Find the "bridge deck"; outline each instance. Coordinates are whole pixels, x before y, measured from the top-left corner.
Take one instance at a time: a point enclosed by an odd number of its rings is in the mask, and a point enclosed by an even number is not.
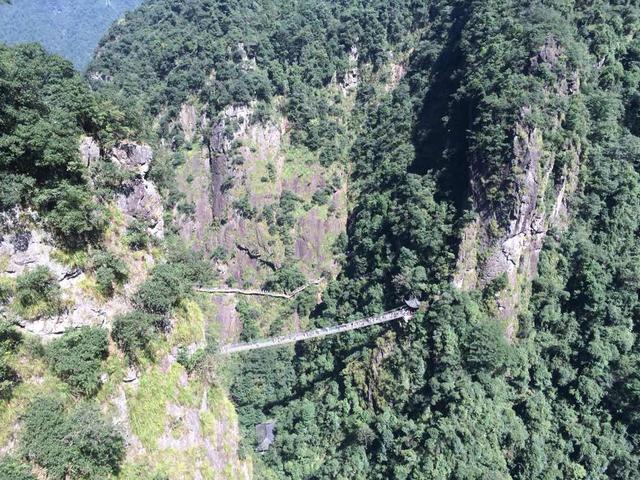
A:
[[[362,328],[391,321],[399,318],[410,319],[413,315],[413,311],[405,307],[401,307],[384,313],[344,324],[312,330],[310,331],[275,337],[268,339],[252,342],[223,345],[220,349],[221,354],[228,354],[253,350],[293,343],[303,340],[322,337],[335,334]]]

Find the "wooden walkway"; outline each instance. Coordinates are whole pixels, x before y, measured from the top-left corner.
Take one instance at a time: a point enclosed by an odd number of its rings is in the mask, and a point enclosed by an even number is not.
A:
[[[220,349],[220,353],[227,354],[242,352],[294,343],[299,341],[322,337],[335,334],[354,330],[402,318],[408,320],[413,317],[414,311],[407,307],[401,307],[387,312],[348,323],[312,330],[310,331],[275,337],[268,339],[252,342],[222,345]]]
[[[254,289],[245,289],[226,287],[195,287],[196,292],[216,294],[235,294],[251,296],[265,296],[274,298],[291,299],[312,285],[318,285],[323,280],[319,279],[310,282],[290,292],[277,292]]]

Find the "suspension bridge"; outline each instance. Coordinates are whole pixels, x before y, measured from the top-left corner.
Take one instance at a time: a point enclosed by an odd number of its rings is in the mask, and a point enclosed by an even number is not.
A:
[[[229,354],[254,350],[278,346],[315,338],[319,338],[344,332],[351,331],[399,319],[407,321],[411,319],[420,304],[417,300],[413,299],[406,302],[406,306],[400,307],[383,313],[347,323],[328,327],[320,328],[304,332],[289,334],[256,341],[223,345],[220,349],[220,354]]]
[[[254,341],[222,345],[220,349],[220,354],[230,354],[278,346],[355,330],[400,319],[407,321],[411,319],[416,311],[420,306],[420,301],[413,297],[404,301],[404,306],[351,322],[327,327]],[[319,284],[321,279],[310,282],[290,292],[276,292],[253,289],[245,289],[226,287],[199,287],[194,290],[202,293],[219,294],[236,294],[252,296],[265,296],[274,298],[291,299],[310,286]]]

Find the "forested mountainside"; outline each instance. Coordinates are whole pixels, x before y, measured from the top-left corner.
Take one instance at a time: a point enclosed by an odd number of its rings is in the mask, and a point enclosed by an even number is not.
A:
[[[630,2],[419,0],[374,1],[284,0],[150,0],[112,27],[101,42],[83,81],[68,63],[33,46],[0,49],[0,207],[3,213],[0,243],[0,478],[521,479],[635,479],[640,471],[639,212],[640,202],[640,5]],[[413,295],[423,302],[413,318],[287,346],[224,356],[219,345],[338,324],[394,308]],[[275,440],[260,454],[257,424],[275,422]],[[213,295],[197,291],[199,286],[230,287],[237,293]],[[286,294],[274,298],[242,295],[255,289]]]
[[[127,11],[131,10],[140,4],[142,0],[2,0],[0,4],[0,41],[10,44],[37,42],[43,45],[49,52],[56,53],[72,61],[81,70],[87,66],[100,39],[108,29],[110,24]]]

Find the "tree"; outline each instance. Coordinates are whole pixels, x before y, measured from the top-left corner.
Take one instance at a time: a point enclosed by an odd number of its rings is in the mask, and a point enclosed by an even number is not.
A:
[[[157,324],[163,325],[160,321],[161,317],[151,314],[139,311],[134,311],[128,313],[119,315],[114,318],[111,336],[113,340],[120,349],[127,357],[131,363],[137,363],[140,354],[147,353],[151,342],[155,335],[156,331],[155,329]]]
[[[111,424],[107,421],[96,406],[88,403],[81,403],[68,412],[60,400],[52,397],[41,397],[34,400],[28,408],[23,418],[23,424],[20,440],[20,449],[25,458],[34,462],[46,470],[48,477],[53,480],[74,479],[107,479],[118,472],[125,453],[124,440]]]
[[[165,264],[154,268],[145,282],[141,284],[135,295],[134,299],[137,305],[149,313],[163,315],[169,313],[170,309],[177,305],[182,297],[187,294],[188,288],[185,279],[177,265]]]
[[[47,348],[47,356],[53,372],[61,379],[70,385],[73,392],[81,395],[90,396],[96,393],[100,387],[100,374],[101,362],[108,357],[108,343],[107,334],[104,329],[86,326],[67,332],[59,339],[53,341]]]

